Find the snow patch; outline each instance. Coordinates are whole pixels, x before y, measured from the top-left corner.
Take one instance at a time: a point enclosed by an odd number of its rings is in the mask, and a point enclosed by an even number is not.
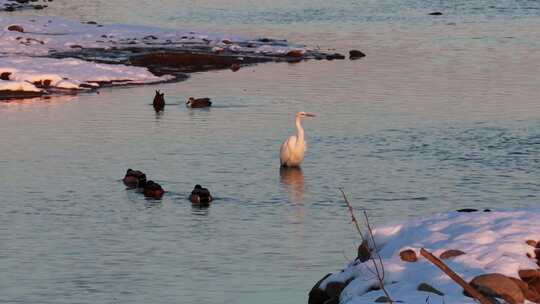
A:
[[[13,56],[7,57],[0,57],[0,74],[5,73],[9,73],[9,81],[2,81],[4,90],[19,91],[34,91],[39,90],[34,84],[39,83],[48,87],[72,90],[80,90],[95,87],[99,87],[99,83],[135,84],[152,83],[170,80],[173,76],[166,76],[158,77],[149,72],[146,68],[121,65],[102,64],[75,59],[61,59],[29,57]]]
[[[526,256],[528,252],[534,257],[534,248],[525,244],[526,240],[540,240],[540,228],[536,224],[540,216],[540,209],[506,211],[461,213],[455,212],[435,215],[407,222],[374,229],[374,235],[385,269],[385,286],[394,299],[409,303],[424,303],[429,295],[431,303],[471,303],[475,303],[472,298],[463,297],[461,288],[435,266],[420,255],[420,249],[424,248],[438,256],[446,250],[454,249],[467,253],[444,261],[468,282],[478,275],[488,273],[499,273],[512,277],[519,278],[518,269],[537,269],[536,260]],[[340,303],[347,304],[373,303],[376,298],[385,295],[380,291],[367,291],[377,283],[371,261],[364,263],[353,261],[344,269],[331,275],[320,284],[323,290],[329,282],[352,280],[343,291],[340,298]],[[419,258],[417,262],[403,262],[398,255],[403,249],[413,249]],[[443,292],[445,297],[416,290],[420,283],[426,283]]]

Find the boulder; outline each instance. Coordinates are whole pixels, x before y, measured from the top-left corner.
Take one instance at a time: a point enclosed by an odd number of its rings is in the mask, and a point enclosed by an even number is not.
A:
[[[325,292],[329,298],[335,298],[339,299],[340,295],[342,291],[347,285],[346,283],[342,282],[329,282],[326,286]]]
[[[466,253],[460,250],[450,249],[451,250],[447,250],[440,254],[440,259],[447,259],[465,254]]]
[[[530,280],[531,279],[540,278],[540,270],[536,269],[521,269],[523,270],[519,270],[518,273],[519,277],[524,281]]]
[[[469,208],[464,208],[456,210],[458,212],[477,212],[478,210],[479,209]]]
[[[327,54],[326,57],[327,60],[332,60],[336,59],[341,60],[345,59],[345,56],[341,54],[337,53],[333,53],[335,54]]]
[[[305,52],[302,50],[292,50],[286,53],[287,58],[288,57],[292,57],[299,58],[303,57]]]
[[[407,262],[415,262],[419,259],[418,258],[414,250],[408,249],[406,250],[404,250],[399,253],[401,260]]]
[[[329,300],[329,298],[324,290],[320,289],[320,285],[325,279],[331,275],[331,273],[328,273],[314,285],[309,293],[308,302],[308,304],[324,304],[325,301]]]
[[[388,297],[384,296],[382,296],[378,297],[378,298],[374,300],[374,302],[379,303],[392,303],[392,302]]]
[[[349,53],[349,59],[352,60],[358,59],[367,56],[364,53],[358,50],[350,50]]]
[[[9,80],[10,76],[13,73],[9,72],[2,72],[0,75],[0,79],[3,80]]]
[[[506,276],[498,273],[492,273],[480,275],[471,280],[470,285],[484,295],[490,297],[502,298],[507,302],[511,304],[519,304],[524,303],[525,299],[524,295],[522,291],[518,285],[513,280]]]
[[[11,25],[9,26],[8,26],[7,30],[11,31],[15,31],[23,33],[24,31],[23,27],[18,25]]]
[[[444,14],[441,12],[437,12],[439,11],[435,12],[429,13],[429,15],[434,16],[439,16]]]
[[[371,258],[371,254],[370,249],[366,240],[364,240],[360,245],[358,248],[358,252],[357,259],[362,263],[369,260]]]
[[[522,292],[525,298],[529,301],[536,303],[540,303],[540,293],[538,293],[535,289],[530,287],[527,283],[519,279],[510,277],[511,280],[518,285]]]

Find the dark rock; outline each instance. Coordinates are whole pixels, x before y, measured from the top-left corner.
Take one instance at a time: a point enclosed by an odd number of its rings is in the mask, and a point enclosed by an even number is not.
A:
[[[512,280],[504,275],[496,273],[492,273],[476,276],[470,283],[470,285],[484,295],[492,297],[501,298],[511,304],[524,303],[525,298],[519,286]]]
[[[234,72],[238,71],[241,67],[240,64],[232,64],[230,67],[230,69]]]
[[[528,280],[534,279],[536,278],[540,278],[540,270],[536,269],[523,269],[518,271],[518,274],[521,279],[526,282]]]
[[[267,62],[273,60],[270,58],[260,58],[262,57],[253,58],[215,54],[180,52],[155,52],[147,54],[131,56],[128,62],[134,65],[147,67],[155,75],[154,70],[158,70],[168,67],[180,72],[197,72],[218,69],[223,69],[228,68],[234,64],[238,64],[263,62]]]
[[[18,25],[11,25],[9,26],[8,26],[7,30],[11,31],[15,31],[23,33],[24,31],[23,27]]]
[[[341,54],[337,53],[333,53],[335,54],[327,54],[326,57],[327,60],[332,60],[336,59],[341,60],[345,59],[345,56]]]
[[[1,90],[0,91],[0,100],[18,99],[31,98],[39,97],[43,96],[46,92],[37,92],[21,91]]]
[[[528,285],[530,290],[535,292],[536,294],[540,294],[540,278],[535,278],[533,279],[527,280],[526,282]]]
[[[479,209],[468,208],[465,208],[456,210],[458,212],[477,212],[478,210]]]
[[[447,250],[442,253],[441,252],[440,259],[447,259],[458,256],[465,254],[466,253],[460,250],[450,249],[451,250]]]
[[[484,209],[483,212],[490,212],[493,210],[489,209]]]
[[[364,240],[360,245],[358,248],[358,252],[357,257],[358,260],[363,263],[363,262],[367,261],[371,258],[371,254],[370,249],[366,240]]]
[[[444,296],[444,293],[435,288],[430,285],[426,283],[422,283],[418,285],[417,290],[421,291],[428,292],[436,294],[440,296]]]
[[[304,52],[301,50],[292,50],[288,52],[287,52],[285,56],[290,57],[300,58],[304,56]]]
[[[0,79],[3,80],[9,80],[9,78],[12,73],[10,72],[2,72],[0,75]]]
[[[342,282],[329,282],[326,287],[325,291],[329,298],[335,298],[339,299],[340,295],[342,291],[347,285],[346,283]]]
[[[401,260],[405,261],[406,262],[415,262],[419,259],[418,258],[414,250],[408,249],[406,250],[404,250],[399,253]]]
[[[320,285],[325,279],[331,275],[331,273],[328,273],[314,285],[309,293],[308,304],[324,304],[325,301],[329,300],[329,298],[324,290],[320,289]]]
[[[378,297],[378,298],[374,300],[374,302],[379,303],[389,303],[393,302],[387,297],[385,296],[382,296]]]
[[[358,59],[367,56],[364,53],[358,50],[350,50],[349,53],[349,59],[352,60]]]
[[[444,14],[441,12],[431,12],[433,13],[429,13],[429,15],[434,16],[439,16]]]

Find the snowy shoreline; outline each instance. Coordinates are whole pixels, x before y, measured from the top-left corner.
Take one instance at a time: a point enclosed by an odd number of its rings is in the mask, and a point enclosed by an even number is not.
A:
[[[434,215],[404,223],[375,228],[373,232],[375,241],[385,269],[384,285],[395,302],[397,299],[403,303],[426,303],[428,296],[430,303],[476,303],[474,299],[463,295],[463,289],[434,265],[420,255],[420,249],[425,248],[441,259],[451,268],[468,282],[475,279],[475,284],[487,277],[477,277],[488,274],[498,280],[506,280],[510,283],[500,282],[496,283],[510,290],[515,283],[515,296],[512,300],[504,299],[516,303],[538,303],[540,299],[540,269],[540,230],[535,224],[540,217],[540,209],[467,213],[455,212]],[[378,280],[374,274],[373,261],[362,259],[359,247],[359,257],[349,264],[342,270],[328,275],[314,286],[310,294],[309,303],[336,303],[351,304],[384,302],[384,293],[380,290]],[[427,292],[423,290],[427,284],[437,291]]]
[[[0,95],[0,99],[11,98],[21,92],[21,97],[31,91],[35,95],[60,94],[67,91],[71,93],[96,89],[104,85],[111,86],[131,84],[144,84],[160,82],[185,80],[190,72],[229,68],[236,70],[244,65],[273,61],[299,61],[309,59],[345,59],[342,55],[335,53],[329,54],[290,43],[286,41],[266,38],[249,38],[232,35],[200,33],[188,30],[175,30],[141,26],[121,25],[105,25],[91,21],[79,22],[56,17],[40,16],[24,17],[12,17],[0,16]]]

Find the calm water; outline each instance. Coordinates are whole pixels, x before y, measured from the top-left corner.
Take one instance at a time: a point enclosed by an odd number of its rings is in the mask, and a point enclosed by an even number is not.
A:
[[[511,208],[537,205],[540,191],[540,5],[539,1],[282,1],[165,1],[78,1],[56,0],[44,13],[104,22],[134,23],[277,37],[343,52],[356,47],[369,54],[364,60],[260,65],[235,72],[225,71],[196,74],[186,82],[154,86],[102,90],[100,94],[0,104],[0,208],[0,303],[305,303],[312,284],[325,273],[338,269],[354,256],[357,240],[337,188],[343,186],[355,206],[367,208],[375,224],[465,207]],[[318,117],[304,121],[309,147],[302,171],[279,172],[278,150],[283,139],[293,133],[293,114],[300,109],[316,113]],[[142,170],[169,190],[162,201],[151,201],[125,189],[120,180],[128,167]],[[180,105],[168,105],[164,114],[156,117],[150,104],[155,88],[165,91],[167,103],[181,103],[187,95],[213,97],[216,106],[209,110],[191,111]],[[196,182],[209,187],[217,199],[207,210],[194,209],[185,198]],[[434,10],[446,13],[440,17],[426,16]]]

